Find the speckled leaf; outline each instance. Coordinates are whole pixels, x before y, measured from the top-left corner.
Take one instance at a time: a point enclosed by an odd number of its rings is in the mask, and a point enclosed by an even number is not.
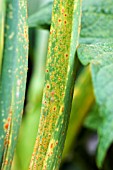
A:
[[[28,37],[26,21],[27,15],[26,8],[27,10],[26,0],[8,0],[7,3],[6,13],[5,32],[4,50],[3,57],[3,63],[1,79],[0,90],[0,163],[1,169],[6,170],[4,169],[10,170],[14,152],[14,149],[16,144],[18,132],[21,120],[24,100],[25,91],[26,79],[27,68],[28,48]]]
[[[32,159],[30,165],[30,169],[47,170],[55,170],[59,167],[61,159],[64,144],[67,128],[72,99],[73,90],[75,73],[76,65],[75,53],[78,45],[78,41],[80,30],[81,8],[81,0],[55,0],[53,5],[52,22],[51,26],[49,43],[47,60],[45,81],[42,104],[41,114],[39,127],[33,154]]]
[[[33,64],[33,70],[30,82],[28,89],[27,96],[27,104],[25,108],[25,115],[23,118],[22,124],[21,126],[20,133],[16,149],[15,159],[14,163],[19,163],[18,169],[21,170],[28,170],[31,157],[34,146],[35,141],[37,133],[37,128],[39,123],[40,115],[40,110],[41,106],[43,89],[45,74],[45,65],[47,52],[48,40],[49,32],[44,30],[36,30],[35,39],[34,55],[33,58],[34,59]],[[13,170],[15,170],[15,165],[14,168]],[[42,49],[43,47],[43,51]]]
[[[2,58],[3,50],[4,34],[4,25],[5,11],[5,0],[0,0],[0,75],[1,73]]]
[[[107,43],[98,43],[94,45],[81,45],[78,50],[78,55],[81,62],[85,65],[87,65],[89,62],[92,72],[92,77],[94,89],[95,97],[96,97],[96,101],[99,106],[99,112],[102,119],[101,123],[99,127],[97,127],[99,138],[99,142],[97,156],[97,162],[99,167],[101,167],[106,154],[107,150],[112,142],[113,142],[113,98],[113,43],[111,42]]]

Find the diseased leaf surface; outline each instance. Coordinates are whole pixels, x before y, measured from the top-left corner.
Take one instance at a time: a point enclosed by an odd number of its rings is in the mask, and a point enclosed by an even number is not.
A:
[[[6,15],[5,24],[5,38],[4,45],[3,60],[3,64],[1,73],[0,90],[0,168],[4,170],[10,170],[13,158],[15,146],[16,144],[18,133],[21,121],[23,109],[25,93],[26,79],[27,73],[28,51],[28,29],[26,21],[27,19],[27,5],[26,0],[11,0],[7,1]]]
[[[99,106],[99,114],[101,117],[101,121],[100,126],[97,127],[99,137],[99,141],[97,157],[97,162],[99,167],[101,166],[108,148],[113,141],[113,43],[111,42],[107,43],[99,43],[92,45],[80,45],[80,47],[78,49],[78,56],[83,65],[91,64],[90,65],[92,74],[92,78],[93,82],[94,90],[96,101]]]
[[[42,104],[40,121],[39,126],[38,133],[30,165],[30,169],[47,170],[55,170],[59,168],[60,163],[65,140],[68,123],[70,110],[71,108],[72,97],[74,85],[75,72],[76,68],[76,58],[75,54],[78,44],[78,40],[80,32],[81,10],[81,0],[64,0],[66,1],[59,0],[55,0],[53,5],[52,22],[51,26],[49,43],[46,70],[45,81]]]

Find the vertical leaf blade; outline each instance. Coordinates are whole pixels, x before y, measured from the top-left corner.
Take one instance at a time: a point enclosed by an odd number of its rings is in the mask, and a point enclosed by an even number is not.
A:
[[[45,82],[42,105],[40,121],[38,133],[30,165],[30,169],[39,169],[37,170],[46,169],[48,170],[53,169],[58,169],[61,159],[64,144],[67,128],[71,106],[73,90],[76,64],[75,59],[75,55],[76,49],[78,45],[78,40],[80,31],[81,9],[81,0],[64,0],[66,1],[59,0],[55,0],[53,5],[52,22],[50,33],[47,61],[46,69]]]
[[[5,40],[3,58],[3,65],[1,77],[0,92],[0,153],[1,169],[10,169],[12,162],[15,147],[18,133],[21,121],[23,107],[24,101],[25,90],[26,80],[27,71],[28,49],[28,33],[26,21],[27,15],[27,7],[26,0],[10,0],[8,1],[7,2],[6,19],[5,28],[6,26],[5,33]]]
[[[0,75],[1,73],[2,58],[3,50],[4,34],[4,24],[5,10],[5,0],[0,0]]]
[[[63,152],[63,160],[68,155],[74,144],[76,138],[80,130],[83,123],[85,116],[86,118],[87,113],[91,107],[94,101],[94,97],[92,84],[91,77],[91,71],[89,67],[88,67],[84,69],[79,76],[75,84],[73,99],[71,113],[69,123],[67,134],[66,138],[65,145]]]

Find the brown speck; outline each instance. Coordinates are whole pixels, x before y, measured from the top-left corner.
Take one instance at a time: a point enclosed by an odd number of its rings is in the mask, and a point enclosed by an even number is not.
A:
[[[53,144],[51,144],[50,146],[51,150],[53,148]]]
[[[56,141],[56,146],[58,143],[58,141]]]
[[[53,110],[56,111],[56,106],[55,107],[54,105]]]
[[[9,125],[9,123],[5,123],[4,128],[6,131],[8,129]]]
[[[68,55],[68,54],[65,55],[67,59]]]
[[[64,12],[64,7],[62,10],[62,15]]]
[[[58,21],[60,24],[61,20],[61,19],[59,19]]]
[[[48,83],[46,87],[48,88],[46,89],[50,89],[50,85]]]

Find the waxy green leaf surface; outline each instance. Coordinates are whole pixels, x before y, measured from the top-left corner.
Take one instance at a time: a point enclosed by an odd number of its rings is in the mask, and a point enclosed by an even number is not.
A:
[[[53,5],[52,22],[50,32],[50,36],[48,50],[47,63],[46,67],[45,84],[44,88],[42,105],[40,121],[38,133],[31,162],[30,165],[30,169],[47,170],[53,170],[58,169],[61,159],[67,128],[69,117],[71,106],[75,75],[76,65],[75,53],[78,45],[78,40],[80,31],[81,9],[81,0],[55,0]]]
[[[97,104],[99,105],[99,114],[101,118],[101,122],[99,126],[100,127],[97,127],[99,138],[99,142],[97,156],[97,162],[99,167],[101,167],[107,151],[110,145],[113,141],[113,43],[111,42],[107,43],[99,43],[92,45],[80,45],[80,47],[78,49],[78,54],[79,58],[82,63],[82,64],[86,65],[90,63],[91,70],[95,96]]]
[[[85,43],[94,43],[100,41],[101,38],[101,41],[105,42],[105,39],[112,39],[113,37],[113,33],[112,29],[113,25],[113,12],[112,8],[113,4],[113,0],[89,0],[83,0],[82,11],[82,21],[81,36],[80,42]]]

